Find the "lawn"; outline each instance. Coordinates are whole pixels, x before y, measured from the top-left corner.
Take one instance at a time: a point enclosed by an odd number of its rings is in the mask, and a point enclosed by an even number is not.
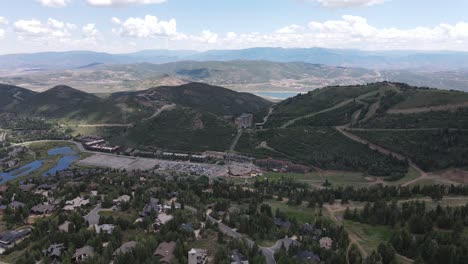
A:
[[[296,206],[290,205],[289,205],[284,201],[268,200],[263,203],[270,205],[272,207],[272,211],[274,212],[278,209],[282,212],[284,212],[287,216],[292,218],[296,218],[299,223],[312,223],[315,218],[319,217],[319,209],[313,208],[308,208],[307,206],[303,205]]]
[[[296,173],[281,173],[269,172],[264,174],[264,177],[260,177],[259,179],[267,178],[271,181],[281,179],[282,177],[289,178],[312,185],[322,185],[326,180],[334,186],[352,186],[359,187],[367,185],[369,182],[365,179],[365,174],[356,172],[336,171],[326,171],[324,172],[313,172],[304,174]]]
[[[382,242],[387,242],[391,239],[392,232],[391,228],[386,226],[373,226],[346,220],[343,221],[343,225],[348,233],[354,236],[358,242],[366,252],[368,256],[375,250],[377,249],[378,245]]]

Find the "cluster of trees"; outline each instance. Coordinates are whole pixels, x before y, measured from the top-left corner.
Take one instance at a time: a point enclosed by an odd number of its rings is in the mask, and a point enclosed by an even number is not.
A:
[[[434,210],[428,210],[424,201],[413,201],[402,203],[400,207],[396,201],[389,204],[384,201],[377,201],[371,205],[369,202],[364,207],[364,209],[359,211],[356,209],[352,212],[349,208],[345,211],[344,218],[346,219],[374,225],[378,224],[383,225],[398,226],[407,226],[412,233],[419,234],[424,234],[429,232],[436,227],[440,229],[452,229],[459,225],[468,226],[468,205],[460,207],[443,207],[439,205]]]
[[[428,196],[435,200],[440,200],[447,195],[468,195],[468,187],[461,185],[455,186],[435,185],[421,186],[417,185],[412,187],[406,186],[388,186],[378,185],[370,187],[363,187],[359,188],[351,186],[344,187],[342,186],[317,190],[311,188],[307,184],[298,182],[290,178],[284,177],[273,181],[267,180],[255,180],[254,186],[258,193],[265,194],[263,198],[270,198],[274,195],[281,198],[288,197],[288,203],[292,205],[299,205],[306,201],[310,207],[321,206],[325,203],[334,203],[339,199],[344,204],[348,203],[350,200],[363,202],[390,201],[396,199],[406,199],[418,196]]]
[[[344,214],[344,218],[350,220],[375,225],[391,225],[395,230],[390,241],[393,249],[400,254],[416,260],[416,263],[448,263],[452,264],[459,263],[467,263],[468,259],[468,237],[464,234],[464,230],[468,225],[468,205],[460,207],[443,207],[439,205],[434,209],[429,210],[423,202],[416,201],[406,202],[400,205],[395,202],[389,204],[382,201],[377,201],[372,205],[366,204],[363,210],[356,210],[352,211],[347,209]]]
[[[463,167],[468,165],[468,160],[465,158],[468,154],[468,135],[466,131],[458,130],[441,129],[434,131],[407,131],[403,132],[387,131],[353,131],[353,133],[374,143],[410,157],[413,161],[427,171],[431,171],[445,169],[451,167]]]
[[[277,152],[271,153],[274,157],[283,158],[287,158],[297,163],[308,164],[325,169],[329,169],[353,171],[364,171],[371,175],[382,176],[389,176],[395,173],[404,174],[408,171],[408,162],[403,160],[374,151],[363,145],[347,138],[333,128],[325,127],[297,127],[299,128],[275,129],[257,131],[255,138],[258,144],[244,144],[243,147],[250,147],[254,150],[241,149],[239,150],[255,154],[259,152],[255,149],[261,142],[266,141],[269,147],[273,148]]]

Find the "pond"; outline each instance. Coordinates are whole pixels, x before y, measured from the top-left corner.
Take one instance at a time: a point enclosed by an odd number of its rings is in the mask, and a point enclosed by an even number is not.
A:
[[[78,157],[73,150],[69,147],[61,147],[48,150],[47,153],[50,156],[61,156],[54,167],[43,173],[42,176],[54,175],[56,172],[65,170],[69,168],[72,163],[78,159]],[[19,177],[27,175],[33,172],[39,170],[43,166],[44,162],[43,160],[37,160],[5,173],[0,173],[0,183],[3,183],[9,180]]]

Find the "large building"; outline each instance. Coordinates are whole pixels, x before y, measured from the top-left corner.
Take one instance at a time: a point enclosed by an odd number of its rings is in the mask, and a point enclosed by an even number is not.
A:
[[[253,122],[253,114],[245,113],[235,119],[235,123],[238,127],[243,128],[247,128],[252,126]]]
[[[188,253],[188,264],[203,264],[207,263],[207,251],[204,249],[198,249],[192,248]]]

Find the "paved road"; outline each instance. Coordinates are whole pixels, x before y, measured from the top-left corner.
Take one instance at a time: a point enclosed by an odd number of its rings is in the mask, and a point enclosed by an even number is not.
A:
[[[207,220],[213,223],[217,223],[220,230],[222,232],[229,236],[234,238],[241,239],[242,237],[249,247],[253,247],[256,243],[254,241],[248,238],[246,238],[226,225],[220,222],[219,222],[214,218],[208,215],[207,216]],[[276,262],[274,258],[274,251],[270,248],[263,247],[259,247],[265,257],[267,264],[276,264]]]
[[[99,224],[99,218],[100,220],[99,212],[100,212],[102,208],[100,202],[97,206],[86,215],[84,217],[85,221],[87,221],[90,227],[91,226]]]

